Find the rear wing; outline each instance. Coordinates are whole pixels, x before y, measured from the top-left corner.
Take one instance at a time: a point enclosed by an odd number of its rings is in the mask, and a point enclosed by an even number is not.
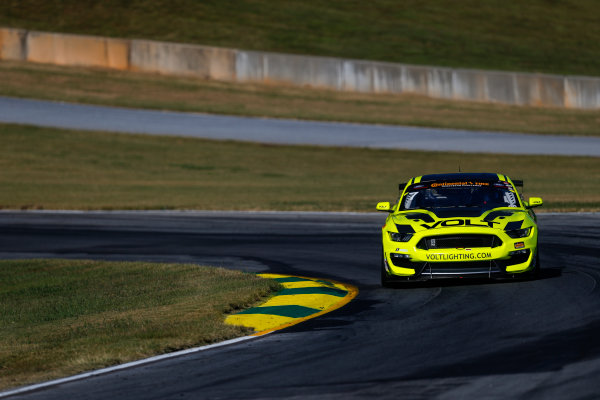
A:
[[[517,190],[522,196],[523,191],[524,181],[522,180],[512,180],[512,182],[517,189]]]

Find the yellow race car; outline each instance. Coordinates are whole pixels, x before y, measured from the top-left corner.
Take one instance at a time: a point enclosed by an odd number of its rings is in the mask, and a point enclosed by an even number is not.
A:
[[[384,287],[391,286],[394,282],[427,280],[438,278],[451,278],[474,277],[500,278],[534,276],[539,271],[538,232],[535,214],[531,208],[543,205],[540,197],[531,197],[526,203],[515,187],[523,185],[522,181],[512,181],[508,176],[492,173],[452,173],[427,175],[416,177],[400,185],[400,196],[397,203],[381,202],[377,204],[377,210],[389,213],[382,231],[382,249],[381,282]]]

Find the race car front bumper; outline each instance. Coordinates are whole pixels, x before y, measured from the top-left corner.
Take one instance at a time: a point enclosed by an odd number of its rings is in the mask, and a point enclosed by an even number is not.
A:
[[[478,277],[497,278],[507,278],[525,272],[529,271],[535,268],[536,259],[535,253],[528,249],[521,253],[510,256],[508,259],[502,259],[479,261],[453,262],[413,262],[400,259],[393,254],[391,256],[392,268],[389,264],[385,266],[389,274],[391,270],[400,268],[413,271],[415,272],[401,275],[391,274],[405,279],[416,280],[424,280],[440,278]],[[385,260],[386,264],[389,262]]]
[[[535,230],[526,238],[513,239],[505,234],[497,232],[493,233],[498,239],[492,247],[480,248],[455,248],[433,249],[424,248],[417,243],[423,243],[422,238],[417,238],[403,247],[397,243],[390,241],[386,244],[384,236],[384,267],[389,277],[404,280],[426,280],[440,278],[475,277],[506,278],[531,271],[536,267],[537,259],[537,235],[536,228],[531,228]]]

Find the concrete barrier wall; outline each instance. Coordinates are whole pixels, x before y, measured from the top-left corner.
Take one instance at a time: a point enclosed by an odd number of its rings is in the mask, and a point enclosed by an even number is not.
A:
[[[211,47],[141,40],[131,40],[130,45],[130,69],[136,71],[193,76],[209,79],[227,80],[231,81],[235,80],[235,54],[233,50]]]
[[[516,105],[545,106],[588,109],[600,109],[600,78],[446,68],[326,57],[305,56],[242,50],[144,40],[117,39],[89,36],[38,32],[0,27],[0,59],[28,61],[64,65],[87,66],[188,76],[228,81],[278,83],[346,91],[385,93],[414,93],[436,98],[499,103]]]
[[[128,42],[124,40],[87,36],[57,34],[34,32],[27,33],[26,47],[27,61],[64,65],[87,66],[123,69],[128,69]]]
[[[37,32],[31,32],[13,29],[0,29],[0,59],[11,60],[18,60],[62,65],[99,67],[119,69],[129,69],[129,44],[127,40],[78,35],[71,35]]]
[[[9,60],[25,60],[27,56],[26,53],[26,48],[27,32],[22,30],[0,28],[0,59]]]

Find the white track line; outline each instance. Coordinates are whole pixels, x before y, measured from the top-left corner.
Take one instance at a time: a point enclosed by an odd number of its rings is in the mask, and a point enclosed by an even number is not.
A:
[[[185,355],[216,348],[238,343],[253,339],[257,339],[264,336],[264,334],[260,336],[246,336],[200,347],[192,348],[171,353],[164,354],[140,360],[114,366],[88,372],[68,377],[27,386],[3,392],[0,392],[0,398],[3,398],[19,394],[30,392],[49,387],[80,380],[138,366],[168,359],[179,357]]]

